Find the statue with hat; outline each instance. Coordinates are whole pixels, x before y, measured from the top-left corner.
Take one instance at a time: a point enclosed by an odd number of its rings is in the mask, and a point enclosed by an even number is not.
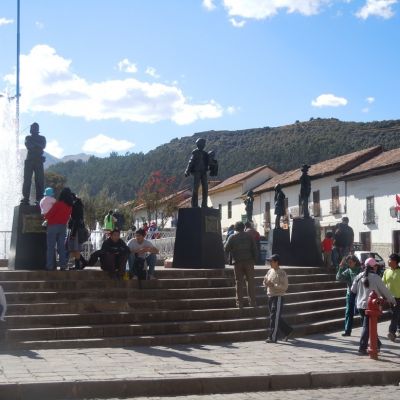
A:
[[[46,138],[39,134],[39,124],[35,122],[30,127],[30,135],[25,138],[25,145],[27,149],[27,156],[24,165],[24,175],[22,192],[23,198],[21,204],[29,205],[29,200],[32,180],[32,176],[34,173],[35,180],[36,198],[36,202],[38,205],[43,196],[44,190],[44,165],[45,158],[43,155],[46,144]]]
[[[308,173],[310,166],[306,164],[304,164],[301,169],[302,173],[302,174],[300,178],[300,186],[301,184],[300,193],[300,206],[301,214],[304,218],[308,218],[310,217],[309,213],[308,204],[309,198],[311,191],[311,179]]]
[[[285,215],[285,199],[286,197],[284,193],[280,184],[276,184],[274,188],[275,192],[274,199],[274,214],[276,215],[275,224],[275,229],[279,229],[280,227],[280,221],[281,217]]]
[[[193,150],[185,172],[185,176],[193,175],[194,180],[193,181],[191,206],[194,208],[198,208],[198,190],[201,183],[202,190],[202,199],[201,208],[207,208],[208,186],[208,177],[207,172],[210,170],[212,176],[216,175],[218,171],[218,164],[214,157],[214,152],[207,153],[204,149],[207,141],[203,138],[198,138],[196,141],[197,148]]]
[[[245,206],[246,216],[248,222],[253,222],[252,220],[253,208],[254,198],[254,194],[252,190],[249,190],[244,201]]]

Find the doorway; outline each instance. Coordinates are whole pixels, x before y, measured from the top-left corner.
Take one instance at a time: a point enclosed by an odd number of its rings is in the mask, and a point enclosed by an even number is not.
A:
[[[365,251],[371,251],[371,232],[360,232],[360,242],[362,246],[362,250]]]
[[[392,241],[393,251],[395,253],[400,253],[400,230],[394,230],[393,233],[393,237]]]

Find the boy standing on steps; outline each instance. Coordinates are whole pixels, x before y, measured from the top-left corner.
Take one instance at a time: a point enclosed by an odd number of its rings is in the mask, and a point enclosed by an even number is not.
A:
[[[286,272],[279,267],[280,258],[278,254],[274,254],[266,260],[270,262],[271,268],[268,270],[263,283],[267,290],[268,300],[268,305],[270,316],[270,330],[268,338],[266,340],[267,343],[276,343],[279,330],[284,334],[284,341],[287,341],[291,336],[293,332],[293,328],[288,325],[282,318],[283,305],[284,301],[284,295],[288,288],[288,280]]]

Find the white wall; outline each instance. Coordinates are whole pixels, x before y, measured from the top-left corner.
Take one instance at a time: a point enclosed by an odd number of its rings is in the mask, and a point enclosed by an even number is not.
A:
[[[350,224],[354,231],[355,235],[355,241],[360,241],[360,232],[371,232],[371,237],[372,251],[377,246],[386,245],[387,251],[391,252],[393,230],[400,230],[400,224],[396,219],[390,216],[390,208],[396,205],[395,195],[400,192],[400,171],[396,171],[380,175],[367,177],[359,180],[351,181],[347,182],[348,200],[348,205]],[[377,223],[372,225],[363,225],[363,213],[366,209],[366,197],[374,196],[374,207],[377,217]],[[380,254],[386,256],[389,254]]]
[[[346,201],[345,196],[345,182],[337,182],[335,179],[341,175],[334,175],[317,179],[311,181],[311,194],[309,200],[310,215],[313,215],[312,209],[313,203],[313,192],[319,190],[320,194],[320,207],[321,213],[319,218],[321,227],[333,226],[339,222],[344,215]],[[300,184],[296,184],[282,189],[288,199],[289,212],[294,217],[298,216],[299,211],[298,207],[299,203]],[[259,202],[261,207],[257,210],[259,214],[256,218],[262,221],[264,217],[265,202],[270,202],[271,212],[271,227],[273,230],[275,221],[274,208],[274,191],[269,191],[261,194]],[[331,212],[331,202],[332,192],[331,188],[335,186],[339,186],[339,201],[341,205],[341,209],[342,213],[333,215]]]

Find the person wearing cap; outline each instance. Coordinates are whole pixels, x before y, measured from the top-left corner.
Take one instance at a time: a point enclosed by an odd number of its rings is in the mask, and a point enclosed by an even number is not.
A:
[[[53,188],[49,187],[47,187],[44,191],[43,196],[44,196],[40,201],[39,206],[40,204],[41,214],[43,215],[47,214],[47,213],[51,208],[54,204],[56,202],[55,195]]]
[[[44,188],[44,169],[43,164],[45,160],[43,153],[46,146],[46,138],[39,134],[39,124],[35,122],[30,127],[30,136],[25,137],[25,145],[27,149],[27,156],[24,165],[24,176],[22,192],[23,198],[20,204],[29,204],[30,190],[31,189],[32,175],[34,174],[35,178],[36,200],[38,205],[43,196]]]
[[[120,231],[115,228],[110,232],[110,236],[103,242],[101,249],[92,253],[86,265],[90,266],[94,265],[100,257],[100,263],[101,269],[109,273],[110,277],[114,279],[122,279],[125,272],[126,265],[130,251],[130,250],[126,243],[120,237]]]
[[[284,341],[287,341],[291,336],[293,332],[293,328],[288,325],[283,319],[282,316],[284,300],[284,296],[288,288],[288,278],[286,272],[280,268],[280,258],[278,254],[274,254],[269,258],[267,260],[271,266],[264,278],[263,284],[267,291],[268,301],[268,306],[270,317],[270,324],[269,335],[265,342],[270,343],[277,343],[278,333],[282,332],[284,336]]]
[[[395,297],[396,305],[392,309],[392,316],[387,337],[394,342],[396,339],[396,330],[400,323],[400,267],[399,269],[400,255],[394,253],[389,256],[388,264],[390,268],[387,268],[384,272],[382,280],[391,293]]]
[[[333,263],[337,270],[340,261],[349,254],[353,245],[354,239],[354,233],[353,229],[349,225],[349,217],[343,217],[342,222],[338,224],[334,233],[334,243],[335,251],[332,258]]]
[[[348,255],[347,257],[343,258],[339,265],[338,271],[336,275],[336,280],[339,281],[346,282],[347,286],[346,300],[345,319],[345,326],[344,333],[342,333],[342,336],[351,336],[355,311],[355,294],[351,291],[351,287],[353,282],[356,277],[361,271],[361,267],[360,263],[358,259],[355,255]]]
[[[246,277],[247,286],[247,290],[250,306],[256,307],[255,283],[254,278],[254,267],[257,257],[257,248],[256,243],[252,236],[245,232],[244,231],[245,225],[241,221],[234,224],[235,233],[230,236],[224,245],[225,253],[232,255],[232,261],[234,266],[234,270],[236,286],[236,304],[238,308],[243,308],[243,278]]]
[[[378,264],[374,258],[369,258],[364,263],[365,267],[364,271],[357,275],[352,284],[351,291],[356,294],[356,305],[361,318],[362,328],[358,351],[360,355],[368,355],[367,351],[369,338],[369,317],[365,312],[367,308],[369,295],[372,291],[376,292],[378,296],[383,297],[394,306],[396,305],[396,301],[377,273]],[[379,338],[378,339],[378,349],[380,349],[381,345]]]

